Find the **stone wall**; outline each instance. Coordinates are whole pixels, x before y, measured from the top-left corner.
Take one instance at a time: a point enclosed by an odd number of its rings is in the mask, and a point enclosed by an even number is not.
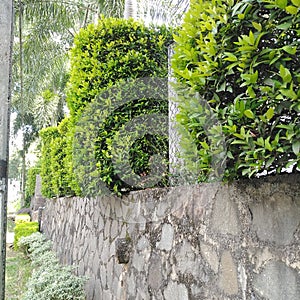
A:
[[[294,174],[242,181],[229,184],[218,183],[165,189],[154,189],[131,193],[128,197],[121,199],[106,197],[95,199],[67,198],[47,201],[43,215],[42,228],[44,232],[54,243],[54,248],[63,263],[78,266],[76,273],[90,277],[86,287],[88,300],[155,299],[180,300],[195,299],[243,299],[298,300],[300,292],[300,174]]]

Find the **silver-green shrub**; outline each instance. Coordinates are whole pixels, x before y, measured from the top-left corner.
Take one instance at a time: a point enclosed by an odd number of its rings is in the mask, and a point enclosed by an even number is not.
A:
[[[34,270],[32,276],[27,284],[27,291],[22,299],[25,300],[84,300],[85,298],[84,286],[86,279],[81,277],[76,276],[72,273],[73,269],[74,268],[60,265],[59,262],[51,248],[51,242],[46,240],[45,236],[40,233],[35,233],[30,236],[26,237],[20,239],[19,244],[20,248],[28,255],[34,267]]]

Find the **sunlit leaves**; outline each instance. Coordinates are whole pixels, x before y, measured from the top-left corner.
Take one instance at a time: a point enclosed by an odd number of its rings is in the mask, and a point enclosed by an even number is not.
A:
[[[199,5],[192,5],[178,38],[173,64],[175,74],[180,81],[200,93],[212,107],[223,126],[223,131],[226,136],[227,146],[228,169],[225,173],[225,177],[232,178],[243,176],[253,176],[262,172],[269,173],[280,173],[290,167],[293,171],[297,171],[296,167],[300,165],[299,145],[300,135],[300,75],[299,48],[300,33],[299,29],[300,15],[299,8],[300,4],[299,0],[243,1],[237,3],[218,1],[212,2],[204,1]],[[199,138],[195,142],[199,148],[203,148],[203,141],[206,137],[199,121],[189,117],[188,104],[180,102],[181,114],[186,116],[181,123],[193,130],[192,134]],[[188,56],[183,54],[186,47],[193,48],[198,56],[198,60],[191,61]],[[225,15],[227,20],[226,25],[219,23],[220,25],[209,30],[205,23],[215,24]],[[210,53],[207,49],[206,40],[215,51]],[[219,12],[218,16],[207,12],[211,10]],[[188,71],[187,78],[181,75]],[[215,39],[207,39],[211,34]],[[210,9],[206,9],[206,5],[210,5]],[[199,149],[199,159],[202,153]]]

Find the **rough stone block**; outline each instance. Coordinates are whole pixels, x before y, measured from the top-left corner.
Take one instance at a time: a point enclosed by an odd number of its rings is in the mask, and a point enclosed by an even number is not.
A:
[[[188,300],[188,291],[184,284],[177,284],[176,282],[170,281],[168,285],[164,291],[164,295],[165,299],[172,300]]]
[[[238,218],[237,207],[235,203],[230,199],[228,188],[224,187],[222,190],[217,193],[213,210],[212,223],[212,229],[217,232],[224,234],[238,235],[239,231],[239,223]]]
[[[207,244],[203,243],[200,244],[201,252],[202,255],[206,260],[213,271],[215,273],[219,272],[218,271],[219,263],[219,258],[216,251],[213,248],[213,247]]]
[[[132,265],[131,263],[132,267],[133,267],[139,272],[141,272],[145,270],[147,266],[146,263],[147,263],[145,259],[142,254],[138,254],[137,252],[134,252],[132,259]]]
[[[162,228],[161,240],[157,243],[157,248],[161,250],[164,250],[169,251],[172,249],[174,234],[174,230],[171,224],[164,224]]]
[[[148,276],[148,283],[152,293],[155,294],[158,292],[162,284],[163,279],[162,274],[162,260],[159,255],[158,255],[154,253],[150,258]]]
[[[238,293],[238,285],[237,268],[230,252],[229,251],[225,251],[222,255],[220,265],[219,284],[219,288],[224,291],[227,295],[234,295]]]
[[[250,206],[253,214],[253,227],[260,239],[266,241],[273,241],[280,245],[285,245],[290,243],[293,239],[293,235],[299,224],[300,216],[300,198],[294,200],[289,196],[279,192],[269,196],[264,195],[258,203]]]
[[[268,263],[261,273],[255,276],[254,281],[254,288],[258,293],[261,296],[265,297],[266,299],[279,300],[285,299],[288,300],[296,300],[300,298],[300,273],[288,267],[282,262],[277,261],[273,261]]]

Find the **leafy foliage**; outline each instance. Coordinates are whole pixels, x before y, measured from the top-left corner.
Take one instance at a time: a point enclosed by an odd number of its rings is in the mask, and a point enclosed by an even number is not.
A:
[[[89,25],[86,29],[82,29],[75,38],[74,45],[71,51],[71,73],[68,89],[67,101],[71,114],[70,120],[62,122],[58,127],[49,128],[40,132],[43,140],[42,159],[43,194],[46,196],[80,194],[79,188],[74,179],[73,163],[75,158],[77,179],[84,183],[84,192],[91,195],[91,191],[99,190],[99,179],[109,186],[111,190],[117,193],[133,188],[124,184],[117,174],[120,170],[115,170],[112,165],[111,140],[132,117],[154,113],[166,114],[168,109],[167,98],[166,81],[160,81],[162,85],[151,85],[151,92],[148,85],[140,81],[140,87],[136,90],[135,85],[137,78],[166,77],[167,73],[167,47],[172,39],[171,32],[165,26],[157,27],[147,27],[133,20],[109,19],[102,18],[97,25]],[[143,148],[136,143],[131,151],[131,166],[138,176],[149,169],[150,156],[158,152],[167,157],[168,146],[165,137],[151,136],[142,137]],[[81,132],[84,138],[76,148],[76,141]],[[151,96],[144,97],[142,93],[146,90]],[[75,142],[74,153],[72,147]],[[117,90],[118,85],[121,90]],[[67,128],[64,124],[68,123]],[[152,144],[155,139],[156,143]]]
[[[76,195],[80,193],[79,189],[74,177],[72,170],[72,148],[68,140],[70,136],[69,134],[72,127],[72,123],[69,118],[65,118],[57,127],[49,127],[41,131],[40,134],[42,141],[41,169],[42,185],[42,194],[47,197],[56,197],[68,195]]]
[[[18,247],[18,242],[21,237],[23,237],[31,235],[33,233],[38,231],[39,227],[38,222],[20,222],[22,223],[17,223],[14,229],[14,234],[15,232],[14,239],[14,247],[17,251]]]
[[[168,110],[167,93],[167,79],[145,78],[143,79],[120,82],[111,89],[106,90],[92,105],[88,106],[77,125],[74,145],[74,165],[85,194],[94,196],[103,193],[105,186],[117,194],[153,186],[167,184],[165,168],[159,168],[162,161],[168,161],[168,139],[167,134],[168,130],[167,119]],[[160,163],[154,161],[159,155]]]
[[[300,168],[300,128],[299,124],[300,110],[300,66],[299,59],[300,49],[299,45],[300,29],[300,3],[296,1],[261,0],[239,1],[226,0],[202,1],[197,0],[191,2],[191,7],[186,15],[182,29],[175,38],[176,46],[172,64],[177,81],[194,94],[198,93],[216,117],[225,141],[223,148],[223,165],[226,165],[225,178],[250,177],[256,174],[282,172],[292,166],[294,171]],[[184,96],[179,101],[180,111],[178,119],[190,133],[197,146],[199,158],[205,169],[200,175],[205,181],[214,154],[205,127],[211,115],[206,114],[205,109],[195,110],[198,104],[194,101],[188,102]]]
[[[27,174],[26,186],[25,191],[25,205],[28,206],[30,205],[31,198],[34,196],[36,183],[36,177],[40,172],[40,168],[37,166],[36,166],[28,169]]]
[[[74,46],[71,51],[71,75],[69,83],[69,91],[67,101],[68,105],[73,116],[81,113],[85,106],[99,95],[101,91],[112,86],[121,79],[131,79],[149,77],[149,76],[164,77],[167,75],[167,46],[171,40],[171,32],[165,27],[147,27],[140,23],[132,20],[128,20],[109,18],[102,18],[97,25],[91,24],[86,29],[82,29],[75,38],[74,42]]]

